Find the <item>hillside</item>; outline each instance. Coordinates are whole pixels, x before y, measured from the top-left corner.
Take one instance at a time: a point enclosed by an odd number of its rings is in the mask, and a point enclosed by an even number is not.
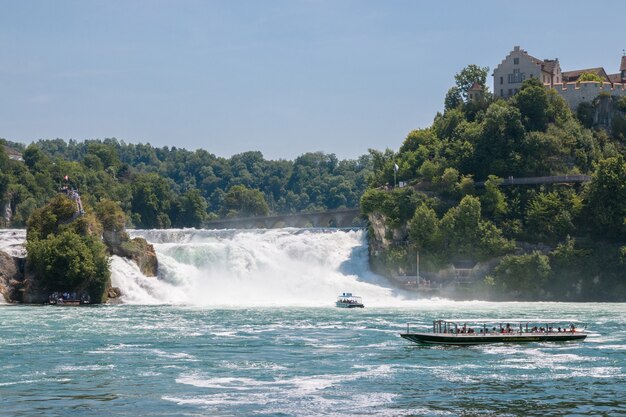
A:
[[[216,156],[205,150],[190,151],[173,147],[156,148],[148,144],[128,144],[114,139],[81,141],[39,140],[29,146],[3,141],[8,147],[11,157],[7,154],[6,147],[0,147],[0,201],[3,207],[2,226],[7,227],[23,227],[30,214],[56,193],[63,184],[79,190],[84,201],[91,206],[104,199],[118,201],[130,220],[129,226],[144,228],[200,227],[208,220],[223,217],[264,215],[358,207],[359,200],[367,185],[367,178],[371,172],[371,159],[367,154],[356,160],[338,160],[335,155],[318,152],[304,154],[293,160],[266,160],[260,152],[246,152],[227,159]]]
[[[390,277],[415,276],[417,253],[420,258],[420,284],[427,289],[438,288],[456,297],[526,300],[626,300],[626,164],[624,156],[624,132],[618,128],[601,129],[593,125],[602,102],[590,104],[592,115],[581,112],[578,116],[588,116],[586,128],[559,96],[535,79],[525,80],[519,93],[509,100],[494,100],[485,87],[486,69],[470,66],[457,76],[457,85],[448,92],[444,114],[437,114],[431,127],[410,132],[397,153],[390,150],[374,154],[374,180],[362,198],[361,207],[371,220],[370,257],[373,269]],[[502,179],[544,176],[586,174],[592,177],[588,183],[559,183],[508,185]],[[480,84],[484,93],[470,101],[464,86]],[[625,120],[623,109],[612,110],[613,128]],[[396,181],[406,187],[391,187]]]

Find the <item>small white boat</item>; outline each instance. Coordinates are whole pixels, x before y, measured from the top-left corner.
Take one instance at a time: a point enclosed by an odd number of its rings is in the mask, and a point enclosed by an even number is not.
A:
[[[364,308],[361,297],[355,296],[351,293],[343,293],[337,297],[336,307],[343,308]]]

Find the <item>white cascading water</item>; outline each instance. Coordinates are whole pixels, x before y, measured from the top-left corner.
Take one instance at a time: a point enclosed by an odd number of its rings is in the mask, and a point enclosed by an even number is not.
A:
[[[137,230],[130,233],[132,237],[142,236],[155,246],[159,262],[159,278],[143,276],[134,263],[118,257],[112,257],[112,283],[123,292],[122,302],[136,304],[184,304],[214,306],[331,306],[339,293],[348,292],[361,296],[366,306],[395,306],[400,302],[405,303],[416,297],[391,288],[386,280],[370,271],[367,260],[367,249],[364,231],[283,229],[246,231],[184,230]]]
[[[129,231],[132,237],[142,236],[155,246],[159,263],[159,277],[145,277],[134,262],[114,255],[111,260],[111,283],[122,291],[121,302],[129,304],[172,304],[214,306],[332,306],[339,293],[349,292],[362,297],[365,306],[410,306],[416,303],[416,294],[391,288],[386,279],[369,271],[365,230],[281,229],[245,231],[229,231],[182,229]],[[26,234],[24,229],[0,229],[0,250],[14,256],[25,256],[24,245]]]
[[[27,254],[24,247],[24,243],[26,239],[26,231],[23,229],[0,229],[0,251],[4,252],[11,256],[23,257]],[[8,304],[2,294],[0,294],[0,304]]]

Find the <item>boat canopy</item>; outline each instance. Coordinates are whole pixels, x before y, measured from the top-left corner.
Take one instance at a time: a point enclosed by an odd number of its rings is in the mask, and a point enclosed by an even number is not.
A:
[[[567,318],[513,318],[509,319],[507,318],[479,319],[463,318],[458,319],[445,319],[433,320],[436,321],[451,323],[561,323],[565,322],[570,323],[581,323],[581,321],[575,319]]]

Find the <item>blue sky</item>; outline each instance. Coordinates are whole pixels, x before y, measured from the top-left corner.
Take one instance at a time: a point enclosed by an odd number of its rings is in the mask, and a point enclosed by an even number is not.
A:
[[[605,1],[598,5],[583,1],[521,2],[475,1],[313,1],[235,1],[173,1],[92,0],[24,1],[0,0],[0,138],[27,143],[43,138],[88,139],[114,137],[127,142],[205,150],[224,157],[250,150],[260,150],[268,159],[291,159],[307,151],[334,153],[340,158],[355,158],[371,149],[398,148],[410,130],[430,125],[458,71],[470,63],[494,68],[516,44],[538,58],[559,58],[563,70],[602,66],[610,73],[617,72],[622,51],[626,46],[626,34],[621,1]]]

